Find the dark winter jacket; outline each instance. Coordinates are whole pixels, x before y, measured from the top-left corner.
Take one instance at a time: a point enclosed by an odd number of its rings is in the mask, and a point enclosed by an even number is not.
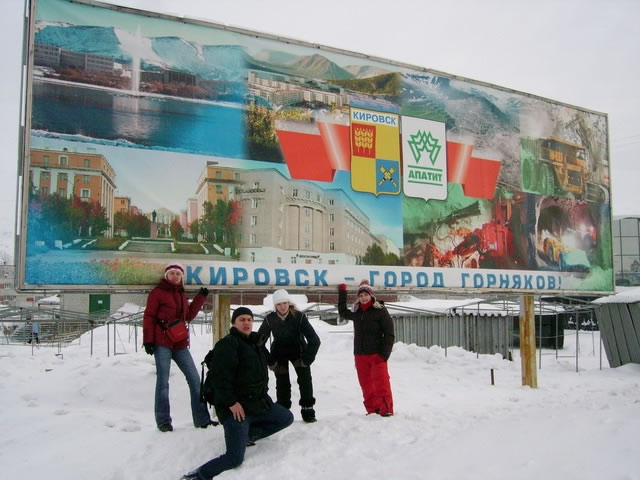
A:
[[[150,343],[156,346],[160,345],[173,349],[183,349],[189,345],[189,339],[174,343],[167,337],[163,327],[176,320],[181,320],[188,322],[193,320],[206,300],[206,296],[198,293],[189,305],[183,285],[174,285],[163,278],[156,288],[152,290],[148,297],[143,320],[143,344]]]
[[[353,321],[354,329],[354,355],[367,354],[379,354],[386,362],[391,353],[395,337],[394,333],[393,322],[386,308],[374,299],[373,305],[365,311],[362,311],[358,303],[355,312],[349,309],[346,304],[347,296],[346,290],[339,290],[338,307],[340,316],[346,319]]]
[[[230,333],[215,344],[210,363],[213,377],[214,403],[218,419],[223,422],[232,416],[229,407],[239,401],[247,415],[258,415],[265,412],[274,403],[268,394],[268,374],[266,357],[268,353],[264,344],[266,339],[253,332],[248,337],[235,328],[231,327]]]
[[[284,321],[276,312],[272,312],[265,317],[258,331],[259,335],[266,337],[273,335],[273,339],[270,345],[270,355],[268,359],[270,364],[280,361],[294,361],[300,358],[306,366],[310,366],[313,362],[319,349],[321,341],[304,313],[291,308]]]

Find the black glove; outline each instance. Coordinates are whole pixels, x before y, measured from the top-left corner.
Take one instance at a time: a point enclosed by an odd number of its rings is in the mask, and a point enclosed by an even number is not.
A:
[[[199,294],[206,296],[208,296],[209,292],[209,290],[205,287],[201,287],[199,290]]]
[[[309,366],[304,362],[305,361],[301,358],[299,358],[294,361],[293,362],[293,366],[297,368],[305,368]]]
[[[153,355],[154,353],[154,345],[151,343],[147,343],[143,344],[145,351],[148,355]]]

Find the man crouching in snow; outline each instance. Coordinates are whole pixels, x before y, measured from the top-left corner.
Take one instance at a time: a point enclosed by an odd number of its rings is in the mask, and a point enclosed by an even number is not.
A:
[[[233,312],[231,332],[215,345],[211,362],[214,381],[214,406],[225,433],[226,453],[209,461],[182,477],[183,480],[208,480],[224,471],[237,467],[243,463],[246,447],[257,440],[271,435],[289,426],[293,421],[293,415],[289,410],[271,400],[268,394],[267,350],[264,344],[266,339],[253,332],[253,315],[250,309],[241,306]]]

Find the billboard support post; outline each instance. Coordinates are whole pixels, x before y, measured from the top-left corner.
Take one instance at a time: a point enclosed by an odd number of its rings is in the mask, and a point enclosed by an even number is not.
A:
[[[211,320],[212,324],[212,346],[225,335],[228,330],[228,326],[230,322],[230,296],[217,293],[215,292],[213,301],[212,318]]]
[[[529,386],[537,389],[536,353],[535,336],[535,330],[534,299],[533,295],[529,294],[521,296],[521,305],[519,321],[522,382],[522,386]]]

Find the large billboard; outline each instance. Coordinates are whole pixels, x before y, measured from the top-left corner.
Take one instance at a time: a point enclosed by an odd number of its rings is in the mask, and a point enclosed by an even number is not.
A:
[[[605,292],[613,290],[607,115],[508,89],[382,59],[233,28],[86,1],[33,0],[27,92],[27,127],[24,140],[19,283],[20,289],[142,289],[154,284],[168,261],[185,264],[187,284],[217,288],[281,286],[315,289],[367,279],[375,286],[417,291],[431,288],[541,292]]]

